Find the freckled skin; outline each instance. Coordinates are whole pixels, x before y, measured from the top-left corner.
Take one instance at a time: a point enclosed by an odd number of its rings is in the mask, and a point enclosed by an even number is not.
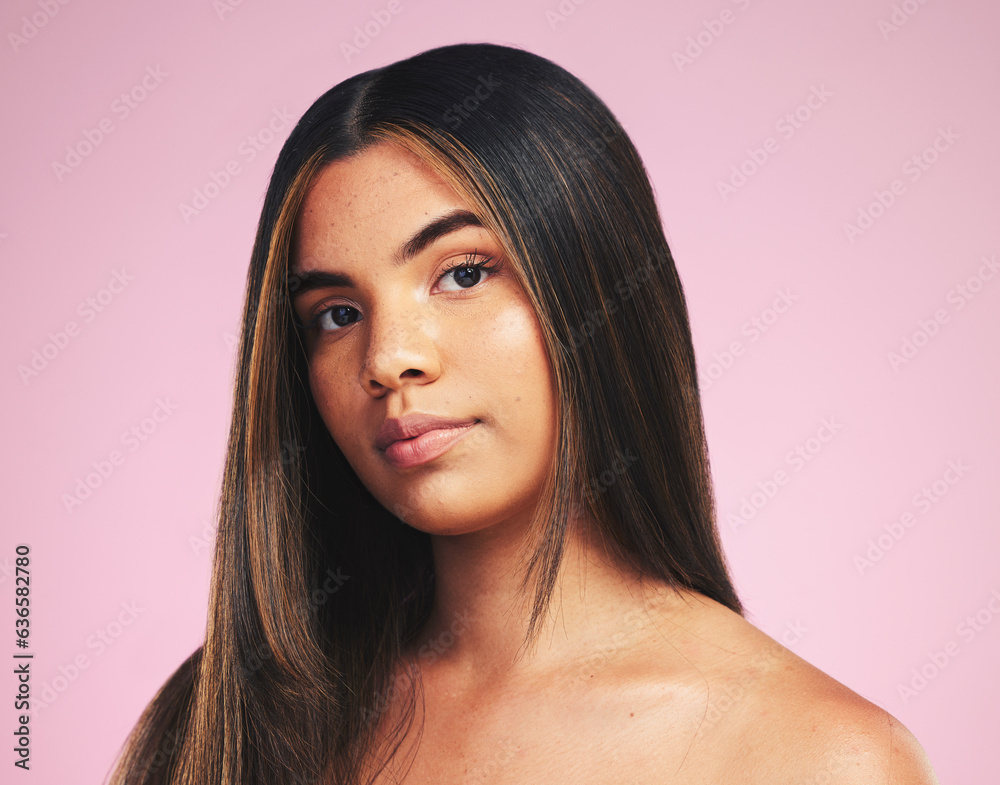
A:
[[[522,526],[530,517],[553,455],[557,413],[552,376],[539,325],[508,259],[498,272],[483,271],[477,285],[463,289],[453,272],[439,282],[441,271],[474,255],[472,262],[501,257],[501,246],[485,228],[465,227],[438,239],[404,266],[395,266],[391,255],[424,224],[456,208],[471,209],[434,172],[408,151],[385,143],[327,166],[307,196],[297,226],[293,271],[327,270],[349,274],[358,284],[357,290],[316,290],[302,296],[294,306],[302,319],[334,304],[347,304],[361,312],[348,317],[355,323],[325,332],[313,329],[307,337],[311,389],[326,426],[362,481],[388,510],[405,512],[406,523],[433,534],[466,533],[513,520]],[[481,420],[459,443],[427,465],[395,469],[373,445],[383,419],[417,412]]]

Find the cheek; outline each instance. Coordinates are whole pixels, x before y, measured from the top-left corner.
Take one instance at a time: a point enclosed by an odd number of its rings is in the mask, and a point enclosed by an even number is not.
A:
[[[346,395],[345,380],[342,374],[338,375],[325,368],[321,363],[310,363],[309,380],[311,393],[325,425],[334,440],[343,452],[343,446],[347,443],[345,425],[353,421],[348,407],[349,403]]]
[[[520,375],[530,370],[537,340],[533,314],[515,298],[506,303],[477,314],[474,323],[467,320],[457,321],[442,334],[445,362],[456,369],[464,368],[464,375],[486,384],[488,389],[513,373]]]
[[[502,392],[516,415],[516,419],[524,428],[537,429],[545,425],[539,418],[551,418],[555,397],[554,384],[540,327],[530,306],[525,302],[505,309],[492,324],[488,343],[490,360],[486,369],[491,387]]]

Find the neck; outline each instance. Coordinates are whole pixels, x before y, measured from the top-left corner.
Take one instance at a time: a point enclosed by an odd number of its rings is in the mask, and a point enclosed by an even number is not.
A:
[[[532,646],[524,647],[531,614],[532,585],[522,592],[523,566],[530,554],[525,545],[526,526],[501,526],[463,535],[434,535],[432,541],[435,569],[435,599],[431,616],[412,650],[421,668],[434,667],[447,669],[451,681],[456,685],[499,684],[518,675],[543,672],[591,650],[593,642],[604,640],[626,611],[645,607],[639,577],[616,561],[603,545],[593,525],[582,518],[570,522],[552,597]]]

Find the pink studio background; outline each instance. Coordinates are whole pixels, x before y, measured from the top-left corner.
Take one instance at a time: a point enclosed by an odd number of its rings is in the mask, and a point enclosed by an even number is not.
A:
[[[11,633],[14,547],[31,544],[33,687],[31,772],[16,776],[35,783],[100,782],[141,710],[170,673],[204,638],[213,519],[229,422],[234,349],[248,259],[268,174],[291,125],[320,93],[348,76],[441,44],[477,40],[519,45],[564,65],[602,96],[633,136],[651,175],[691,309],[725,547],[751,620],[811,662],[901,719],[926,747],[942,782],[992,782],[998,766],[1000,618],[998,495],[1000,282],[1000,161],[997,151],[1000,8],[986,1],[797,3],[791,0],[466,2],[439,0],[341,3],[190,0],[158,5],[13,0],[0,11],[4,182],[0,217],[6,509],[0,552],[3,616]],[[122,457],[88,498],[69,508],[65,500],[116,449]],[[233,160],[235,175],[194,215],[180,210]],[[16,713],[7,701],[1,722],[10,740]]]

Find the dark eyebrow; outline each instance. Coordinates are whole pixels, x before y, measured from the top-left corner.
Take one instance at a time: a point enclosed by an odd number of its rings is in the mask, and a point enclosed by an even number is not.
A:
[[[457,209],[433,220],[419,230],[392,255],[391,260],[395,267],[402,266],[415,257],[428,246],[446,235],[467,227],[484,227],[477,215],[467,210]],[[349,275],[322,271],[312,271],[303,273],[288,273],[289,292],[293,300],[313,289],[338,287],[355,288],[355,282]]]
[[[413,235],[393,257],[394,266],[401,266],[417,255],[433,242],[448,234],[470,226],[477,227],[483,227],[482,223],[477,216],[466,210],[457,209],[432,221]]]

